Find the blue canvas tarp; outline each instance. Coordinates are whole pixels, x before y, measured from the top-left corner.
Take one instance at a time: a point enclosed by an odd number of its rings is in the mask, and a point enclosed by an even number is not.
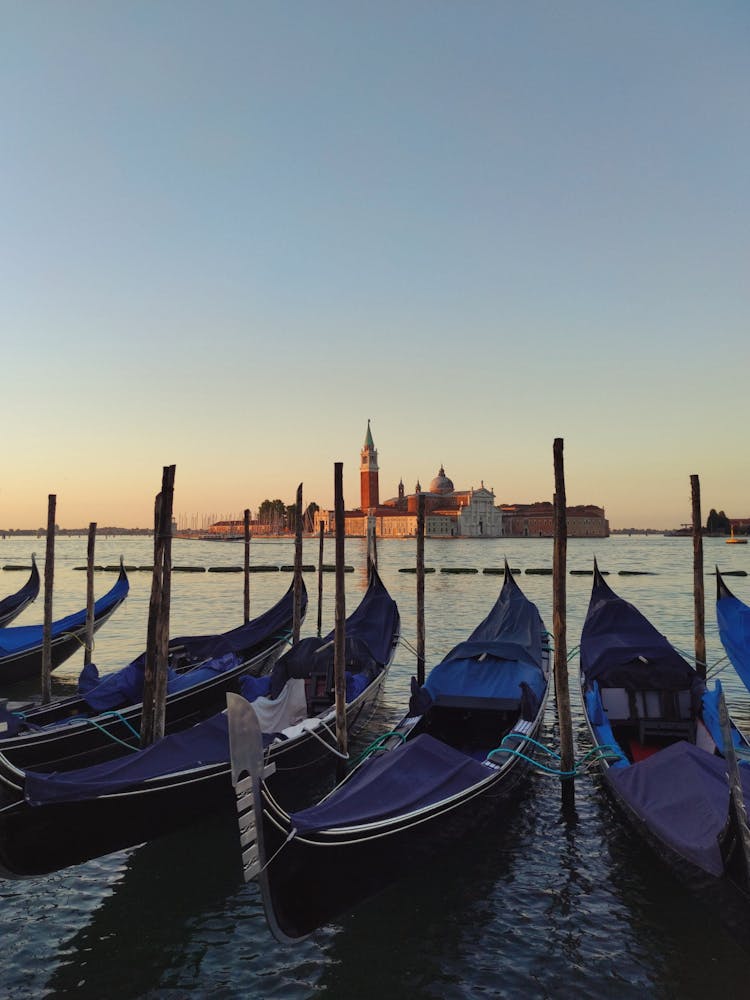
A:
[[[597,678],[603,686],[620,687],[632,690],[656,689],[665,690],[690,689],[697,674],[661,633],[632,605],[615,594],[600,576],[595,582],[581,637],[580,650],[581,666],[589,686]]]
[[[654,834],[680,855],[714,876],[722,875],[724,868],[718,838],[727,820],[729,801],[729,788],[726,774],[727,766],[724,760],[681,740],[635,765],[610,772],[611,781],[617,791]],[[740,772],[746,806],[750,804],[750,769],[742,766]]]
[[[717,620],[721,641],[734,668],[746,687],[750,691],[750,608],[734,596],[725,596],[717,600],[716,607]]]
[[[365,762],[351,778],[320,804],[292,814],[292,825],[301,833],[378,821],[412,812],[456,794],[489,777],[491,772],[480,763],[426,734],[422,734],[388,753]]]
[[[79,801],[135,787],[150,778],[229,760],[229,746],[226,714],[220,713],[200,723],[188,730],[170,735],[150,746],[119,759],[71,771],[47,774],[27,771],[25,779],[25,799],[35,806],[67,801]]]
[[[542,669],[543,656],[542,641],[544,627],[537,608],[521,591],[512,576],[508,575],[498,598],[486,618],[477,626],[468,639],[455,646],[431,671],[423,687],[434,703],[451,699],[476,699],[502,701],[519,701],[523,694],[521,685],[527,685],[538,703],[543,698],[547,681]]]
[[[10,627],[0,630],[0,658],[42,645],[43,639],[43,625]],[[95,618],[104,615],[112,606],[116,606],[127,597],[129,584],[126,576],[122,575],[108,592],[96,601],[94,607]],[[86,609],[67,616],[52,623],[52,642],[62,634],[84,628],[86,619]]]
[[[191,669],[179,672],[170,668],[168,672],[167,693],[172,694],[198,684],[234,668],[243,661],[247,652],[277,637],[281,638],[288,630],[293,615],[293,591],[291,587],[280,601],[264,613],[246,624],[222,634],[179,637],[169,640],[170,655],[183,659],[187,657],[198,665]],[[79,692],[93,711],[99,712],[140,703],[143,691],[145,660],[145,651],[128,665],[99,679],[95,668],[84,668],[79,679]],[[306,592],[303,588],[303,610],[307,602]]]

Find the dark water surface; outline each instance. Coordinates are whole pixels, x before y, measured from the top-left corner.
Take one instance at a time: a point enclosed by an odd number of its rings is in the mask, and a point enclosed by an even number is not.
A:
[[[0,997],[72,996],[83,998],[276,997],[293,998],[642,997],[750,997],[750,946],[734,940],[704,903],[688,893],[620,823],[594,777],[577,780],[575,817],[562,816],[558,783],[533,774],[515,807],[450,852],[294,948],[278,945],[267,930],[257,889],[241,882],[236,826],[232,815],[210,817],[190,830],[39,879],[0,883],[0,928],[3,958]],[[484,567],[501,566],[504,557],[521,570],[552,565],[552,543],[546,540],[427,541],[426,562],[439,570],[426,578],[427,664],[435,662],[485,615],[498,593],[500,577],[481,574]],[[693,649],[692,545],[690,539],[618,537],[607,540],[568,542],[568,569],[589,569],[595,555],[614,589],[635,603],[682,651]],[[173,578],[172,634],[222,630],[241,623],[242,574],[177,574]],[[97,636],[95,659],[102,671],[123,665],[144,648],[150,575],[133,571],[129,599]],[[380,542],[379,571],[401,608],[404,636],[415,643],[415,577],[397,571],[414,563],[414,541]],[[56,553],[55,618],[84,606],[85,598],[85,539],[60,539]],[[369,736],[383,731],[400,716],[415,667],[413,655],[400,648]],[[175,541],[175,565],[242,565],[242,545]],[[97,563],[149,564],[151,540],[100,539],[97,544]],[[590,577],[568,576],[568,650],[577,646],[591,584]],[[750,548],[705,540],[705,568],[750,569]],[[260,613],[280,596],[291,580],[288,573],[255,574],[251,579],[253,613]],[[734,717],[746,731],[750,728],[750,697],[729,668],[720,673]],[[347,576],[347,609],[353,609],[365,587],[363,543],[347,541],[347,560],[356,570]],[[552,628],[551,577],[523,574],[518,581]],[[283,566],[293,561],[288,542],[253,541],[252,562]],[[723,657],[715,627],[713,580],[706,576],[707,659],[712,666]],[[0,565],[28,562],[33,547],[43,554],[43,542],[0,539]],[[83,659],[80,654],[56,671],[55,690],[61,694],[76,680]],[[578,753],[587,749],[572,658],[571,687]],[[317,580],[307,573],[310,607],[303,634],[314,634],[317,609]],[[324,630],[333,625],[333,574],[325,574]],[[18,588],[22,573],[0,572],[0,597]],[[40,598],[16,623],[40,623],[44,607]],[[750,603],[750,576],[729,582],[737,596]],[[547,714],[544,741],[556,746],[553,701]],[[478,575],[441,575],[442,566],[478,567]],[[317,563],[317,541],[306,542],[304,562]],[[97,596],[114,581],[114,575],[97,574]],[[651,570],[652,576],[618,576],[618,570]]]

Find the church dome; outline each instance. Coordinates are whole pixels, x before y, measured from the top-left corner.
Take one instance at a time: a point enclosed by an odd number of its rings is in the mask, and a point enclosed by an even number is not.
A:
[[[429,493],[446,494],[454,492],[454,484],[445,474],[443,466],[441,465],[438,475],[430,482]]]

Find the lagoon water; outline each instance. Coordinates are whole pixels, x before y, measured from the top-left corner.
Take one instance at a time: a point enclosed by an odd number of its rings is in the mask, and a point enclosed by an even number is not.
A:
[[[231,814],[209,818],[190,830],[39,879],[0,883],[1,996],[106,998],[263,997],[376,998],[380,1000],[487,997],[746,998],[750,993],[750,948],[733,940],[702,902],[688,893],[620,823],[593,776],[576,781],[576,821],[567,823],[561,814],[558,782],[534,773],[518,806],[447,855],[293,948],[277,945],[266,927],[257,888],[242,884],[235,820]],[[425,578],[427,669],[473,628],[496,599],[501,578],[481,572],[486,567],[501,567],[505,557],[523,572],[517,579],[552,629],[552,577],[525,574],[526,569],[553,565],[550,539],[426,541],[426,564],[437,570]],[[595,555],[614,589],[634,603],[684,652],[693,649],[692,543],[689,538],[619,536],[604,540],[569,540],[568,569],[590,569]],[[242,573],[174,573],[171,634],[222,631],[242,622]],[[151,574],[135,571],[128,600],[96,636],[95,660],[101,672],[124,665],[144,648]],[[415,564],[415,541],[388,541],[378,543],[379,572],[401,609],[404,636],[415,644],[415,576],[398,570]],[[85,538],[62,538],[56,544],[55,619],[85,605]],[[750,546],[727,546],[722,539],[705,539],[707,660],[712,667],[723,658],[715,623],[713,568],[750,570]],[[401,715],[415,663],[413,654],[401,646],[368,735],[380,733]],[[175,566],[242,566],[242,544],[174,540]],[[151,539],[99,538],[96,563],[141,566],[152,562]],[[592,578],[567,575],[568,651],[578,645]],[[251,578],[251,614],[258,614],[280,597],[292,579],[288,572],[254,574]],[[347,610],[353,610],[365,588],[364,542],[347,540]],[[252,563],[285,566],[294,561],[291,541],[252,540]],[[720,673],[735,720],[750,731],[750,698],[729,667]],[[42,562],[44,540],[0,538],[0,566],[26,563],[35,548]],[[83,661],[80,653],[54,672],[54,691],[61,695],[74,686]],[[570,685],[578,753],[586,748],[573,656]],[[303,635],[314,634],[317,612],[317,576],[305,574],[310,602]],[[324,574],[323,629],[333,628],[333,573]],[[0,571],[0,597],[18,589],[25,574]],[[735,595],[750,603],[750,577],[729,579]],[[553,698],[547,708],[544,740],[556,746]],[[42,622],[42,596],[15,624]],[[317,564],[318,540],[305,540],[304,563]],[[96,574],[97,597],[110,587],[115,575]],[[477,575],[440,573],[449,566],[478,568]],[[649,570],[649,576],[619,576],[620,570]],[[325,562],[333,562],[333,542],[326,542]]]

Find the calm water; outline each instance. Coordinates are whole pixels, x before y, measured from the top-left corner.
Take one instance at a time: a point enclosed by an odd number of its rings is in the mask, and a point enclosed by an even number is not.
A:
[[[178,997],[390,998],[545,997],[747,997],[750,953],[733,941],[699,901],[688,894],[619,824],[593,777],[576,782],[576,821],[566,822],[560,813],[558,785],[551,779],[532,775],[520,806],[501,825],[479,830],[449,857],[391,888],[344,919],[291,949],[278,945],[267,930],[256,889],[241,884],[235,824],[226,818],[207,818],[203,826],[40,879],[0,883],[0,931],[4,948],[0,994],[14,997],[67,995],[84,998]],[[426,578],[427,664],[435,662],[485,615],[498,593],[500,578],[480,573],[484,567],[501,566],[504,556],[519,569],[552,566],[552,543],[546,540],[427,541],[426,564],[439,570]],[[595,555],[614,589],[634,602],[683,651],[693,648],[692,547],[690,539],[618,537],[607,540],[568,542],[568,569],[589,569]],[[220,631],[241,623],[242,574],[174,574],[171,633]],[[121,666],[144,648],[150,574],[133,571],[129,600],[97,635],[95,659],[101,671]],[[380,574],[401,608],[404,636],[415,643],[415,577],[397,571],[414,563],[414,541],[392,541],[379,543]],[[55,618],[85,605],[85,539],[60,539],[56,551]],[[412,654],[400,648],[372,732],[382,731],[401,714],[415,664]],[[174,565],[242,565],[242,544],[175,541]],[[153,553],[151,540],[99,539],[96,563],[149,564]],[[590,577],[568,576],[568,650],[577,647],[591,583]],[[721,539],[705,542],[705,568],[750,569],[750,546],[727,547]],[[287,589],[290,574],[255,574],[251,579],[253,613],[260,613]],[[348,541],[347,609],[357,604],[365,585],[363,543]],[[522,574],[518,580],[552,629],[551,577]],[[750,730],[750,698],[729,669],[721,674],[735,719]],[[252,562],[279,566],[293,562],[290,542],[252,542]],[[27,562],[33,549],[43,557],[44,541],[0,539],[0,565]],[[708,662],[713,665],[722,656],[715,627],[713,580],[706,576]],[[81,653],[55,672],[57,693],[75,683],[82,661]],[[314,633],[317,610],[316,574],[305,574],[311,603],[303,634]],[[333,625],[333,574],[325,574],[323,629]],[[578,749],[586,747],[573,668],[571,686]],[[0,575],[0,597],[18,589],[25,575],[4,570]],[[41,598],[16,623],[40,623],[44,609]],[[750,576],[729,582],[738,597],[750,602]],[[440,574],[440,566],[478,567],[478,576]],[[545,739],[555,743],[553,704],[549,704]],[[115,581],[111,573],[96,577],[97,597]],[[304,562],[317,563],[317,541],[306,542]],[[657,575],[620,577],[618,570],[647,569]],[[331,543],[325,561],[334,561]]]

